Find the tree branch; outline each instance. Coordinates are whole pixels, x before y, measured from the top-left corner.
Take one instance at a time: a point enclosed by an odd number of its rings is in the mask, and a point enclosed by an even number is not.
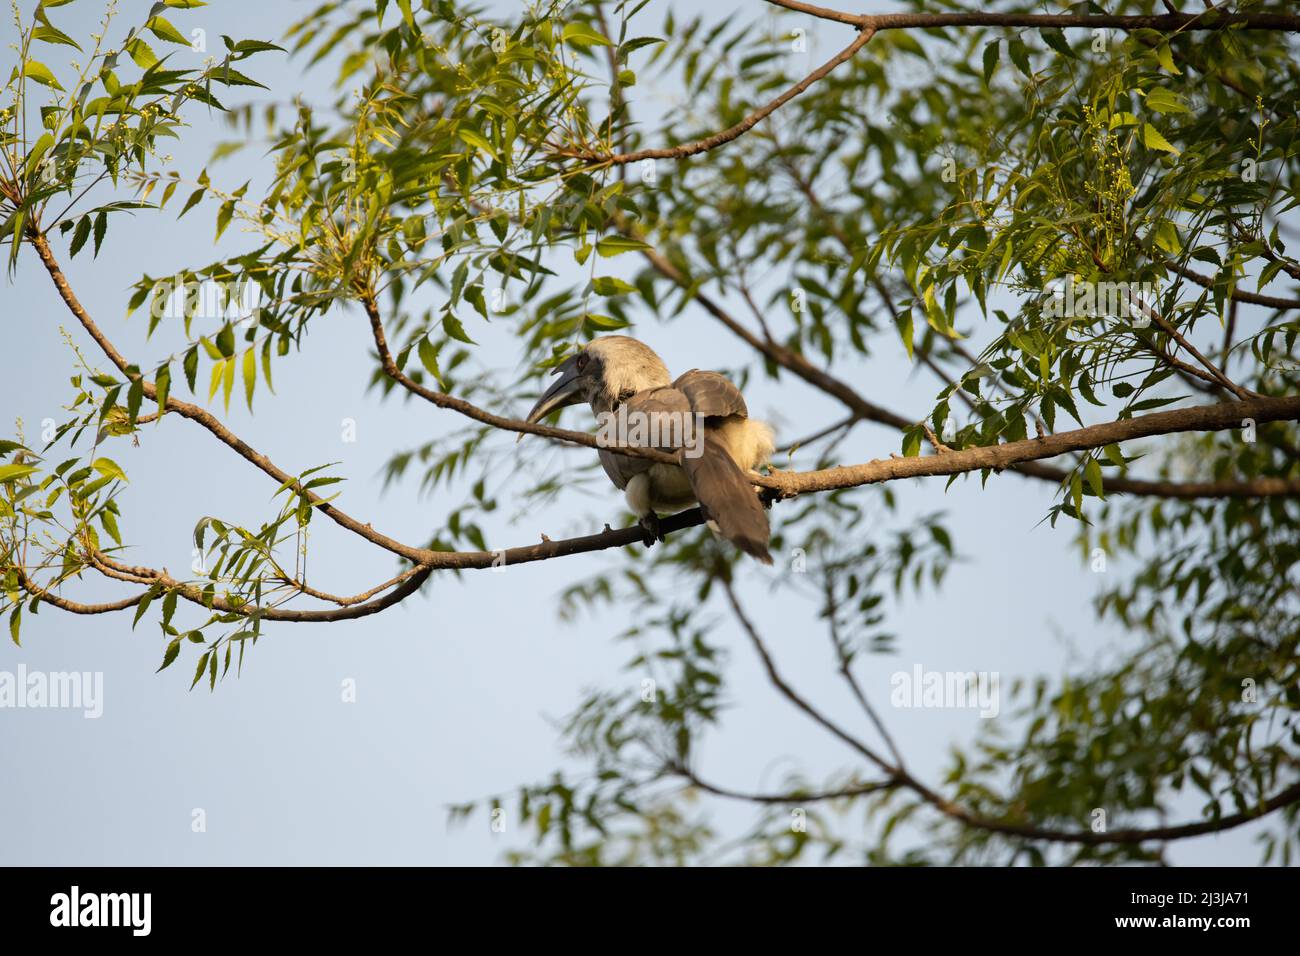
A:
[[[748,115],[738,123],[727,129],[703,139],[667,148],[656,148],[613,154],[606,154],[566,149],[556,150],[558,155],[574,158],[590,165],[623,165],[647,159],[680,159],[708,151],[735,140],[751,129],[766,117],[822,79],[840,65],[853,57],[874,35],[874,29],[863,29],[851,44],[827,62],[773,100]]]
[[[1023,462],[1045,459],[1070,452],[1097,449],[1109,444],[1157,435],[1189,431],[1210,431],[1241,427],[1246,418],[1257,423],[1300,419],[1300,395],[1189,407],[1113,421],[1033,439],[955,450],[941,455],[870,461],[864,464],[803,473],[778,473],[768,476],[750,476],[751,481],[787,495],[830,490],[909,477],[948,475],[984,469],[1000,470]]]
[[[717,575],[738,622],[754,646],[772,684],[789,701],[838,738],[879,766],[888,776],[887,781],[873,789],[889,789],[888,783],[910,790],[928,804],[949,818],[978,829],[1039,841],[1091,845],[1124,844],[1182,839],[1226,830],[1260,818],[1287,806],[1300,802],[1300,782],[1289,786],[1253,809],[1214,819],[1147,829],[1135,828],[1098,832],[1090,830],[1070,831],[984,817],[949,800],[920,781],[900,766],[892,766],[819,712],[790,686],[781,675],[762,638],[744,611],[727,575],[727,568],[721,568]],[[742,796],[727,791],[724,796]]]
[[[839,400],[859,419],[877,422],[902,430],[910,429],[916,422],[867,400],[850,385],[815,366],[799,353],[768,339],[757,336],[705,292],[696,289],[691,293],[698,303],[732,332],[773,363],[785,368],[811,385]],[[1134,479],[1117,476],[1107,479],[1107,488],[1116,492],[1188,499],[1203,497],[1244,497],[1300,494],[1300,479],[1260,478],[1244,481],[1220,481],[1182,482]],[[684,288],[690,288],[692,283],[660,252],[651,245],[641,253],[659,273]],[[1069,472],[1026,459],[1009,467],[1024,475],[1061,484],[1067,479]],[[622,235],[645,241],[628,221],[616,214],[614,222]]]
[[[467,401],[423,386],[411,379],[398,367],[386,341],[382,320],[377,304],[372,297],[366,296],[361,301],[370,321],[373,337],[385,374],[410,392],[441,408],[455,411],[473,420],[502,430],[525,434],[533,434],[596,449],[601,448],[595,436],[589,433],[532,423],[491,413]],[[641,457],[667,464],[678,464],[677,456],[651,448],[628,447],[619,447],[619,452],[630,457]]]
[[[1168,33],[1208,30],[1218,31],[1232,27],[1289,32],[1300,31],[1300,16],[1262,13],[1228,13],[1214,9],[1195,14],[1138,15],[1134,16],[970,13],[869,15],[846,13],[792,0],[766,0],[780,7],[855,27],[860,31],[852,44],[776,98],[748,115],[738,123],[708,137],[673,147],[653,148],[613,154],[571,149],[557,149],[555,154],[579,160],[589,165],[623,165],[647,159],[680,159],[708,151],[738,139],[769,115],[822,79],[864,47],[878,31],[897,29],[925,29],[954,26],[1113,28],[1123,30],[1150,29]]]
[[[202,407],[168,396],[165,409],[198,423],[242,457],[280,483],[293,488],[308,499],[316,509],[346,529],[383,548],[417,563],[422,563],[434,552],[410,546],[380,533],[308,490],[302,489],[297,479],[277,466],[266,456],[256,451]],[[157,404],[157,389],[135,369],[105,336],[79,301],[51,250],[44,234],[33,226],[27,232],[28,241],[36,251],[66,306],[113,364],[132,382],[140,380],[144,397]]]
[[[876,15],[847,13],[795,0],[766,0],[777,6],[862,29],[881,31],[897,29],[926,29],[955,26],[1111,28],[1128,31],[1147,29],[1168,33],[1187,31],[1218,31],[1233,27],[1288,32],[1300,31],[1300,16],[1269,13],[1232,13],[1216,10],[1208,10],[1192,14],[1174,13],[1152,15],[985,13],[907,13]]]
[[[1236,301],[1259,305],[1279,310],[1293,310],[1300,309],[1300,300],[1282,298],[1244,291],[1234,286],[1231,292],[1231,298]],[[1186,268],[1171,260],[1167,260],[1165,264],[1171,271],[1207,289],[1213,290],[1215,284],[1212,279]]]

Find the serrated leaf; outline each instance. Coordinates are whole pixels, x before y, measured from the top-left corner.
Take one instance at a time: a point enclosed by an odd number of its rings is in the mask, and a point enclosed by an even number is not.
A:
[[[562,35],[563,41],[587,46],[606,45],[612,45],[610,40],[591,26],[581,21],[574,21],[565,26]]]
[[[914,348],[914,320],[911,308],[903,308],[898,311],[896,323],[900,337],[908,355],[909,361],[913,360]]]
[[[127,478],[124,472],[118,464],[105,456],[92,461],[92,467],[103,476],[110,478],[126,481]]]
[[[94,257],[97,258],[99,252],[104,238],[106,234],[107,222],[107,213],[101,210],[97,215],[94,221],[93,231],[94,235]]]
[[[1175,147],[1150,123],[1143,124],[1143,140],[1146,147],[1178,154],[1180,151]]]
[[[72,38],[48,23],[41,23],[34,28],[31,33],[32,39],[54,44],[69,45],[79,50],[83,49]]]
[[[986,44],[983,53],[983,73],[985,85],[989,85],[998,65],[1000,58],[1000,40],[993,40]]]
[[[246,403],[250,411],[252,411],[252,402],[257,380],[257,362],[254,349],[250,348],[245,352],[242,364],[242,376]]]
[[[160,418],[164,413],[170,389],[170,364],[160,367],[155,376],[156,401]]]
[[[145,27],[151,31],[155,36],[162,40],[189,47],[191,42],[183,35],[169,22],[161,16],[154,16],[145,22]]]
[[[192,690],[203,676],[207,668],[208,661],[211,651],[206,651],[199,658],[193,679],[190,688]]]
[[[73,239],[70,246],[70,256],[75,256],[84,245],[91,233],[91,220],[89,216],[82,216],[78,221],[74,231]]]
[[[1026,44],[1018,37],[1013,37],[1008,40],[1008,54],[1015,65],[1026,77],[1032,79],[1033,75],[1029,61],[1029,53]]]
[[[601,257],[610,258],[627,252],[644,250],[650,248],[646,243],[633,238],[622,236],[609,236],[599,240],[596,245],[596,251]]]
[[[1058,28],[1041,28],[1039,34],[1045,44],[1055,51],[1069,58],[1077,58],[1077,55],[1070,46],[1062,30]]]
[[[438,350],[427,337],[422,337],[419,341],[417,348],[418,355],[422,365],[441,385],[443,382],[438,364]]]
[[[1161,42],[1155,49],[1155,53],[1157,60],[1161,66],[1168,72],[1175,75],[1181,75],[1181,72],[1174,62],[1171,49],[1168,42]]]
[[[30,474],[37,470],[36,466],[21,464],[10,464],[6,465],[0,465],[0,483],[7,483]]]
[[[163,661],[159,668],[155,671],[157,673],[171,665],[179,656],[180,648],[180,640],[174,640],[170,642],[165,650]]]
[[[1090,488],[1094,494],[1099,498],[1104,497],[1103,490],[1103,479],[1099,461],[1094,457],[1089,459],[1085,467],[1085,477]]]
[[[142,38],[136,37],[125,45],[125,50],[134,62],[142,69],[147,70],[157,64],[158,59],[151,47]]]
[[[1146,95],[1144,102],[1149,109],[1162,113],[1183,113],[1190,112],[1189,108],[1184,104],[1178,93],[1162,88],[1157,88],[1149,91]]]
[[[489,141],[476,131],[462,127],[457,129],[457,135],[461,140],[469,145],[485,152],[494,159],[498,158],[496,152]]]
[[[180,213],[177,216],[178,219],[182,217],[192,208],[200,202],[206,193],[206,189],[202,188],[198,188],[191,193]]]
[[[452,338],[467,344],[476,345],[477,343],[469,337],[461,322],[454,314],[448,312],[443,315],[442,324],[444,331]]]
[[[23,72],[24,76],[37,82],[57,90],[64,90],[50,69],[42,63],[33,59],[29,59],[24,62]]]
[[[633,293],[637,291],[635,287],[618,278],[601,276],[593,278],[592,285],[595,293],[602,296],[613,296]]]

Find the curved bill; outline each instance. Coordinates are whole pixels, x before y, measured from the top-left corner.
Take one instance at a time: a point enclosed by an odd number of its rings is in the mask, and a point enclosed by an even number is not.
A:
[[[557,367],[555,372],[559,377],[552,385],[538,400],[526,417],[527,422],[536,423],[553,411],[577,403],[583,399],[575,356],[567,360]]]

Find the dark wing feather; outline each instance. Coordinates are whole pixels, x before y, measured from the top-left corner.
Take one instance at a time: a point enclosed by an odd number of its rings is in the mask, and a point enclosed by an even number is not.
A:
[[[642,391],[631,396],[623,403],[631,420],[636,416],[652,417],[658,414],[667,413],[679,416],[689,415],[691,410],[688,400],[684,394],[671,387],[662,387]],[[624,488],[633,476],[649,469],[653,463],[650,459],[621,455],[614,451],[603,448],[598,451],[602,466],[610,480],[620,489]],[[619,437],[630,445],[650,444],[635,441],[637,435],[633,432]],[[659,449],[670,453],[678,449],[659,443]],[[661,430],[661,437],[668,434],[668,430]]]
[[[770,529],[766,513],[752,485],[715,434],[706,433],[702,454],[696,457],[684,457],[683,464],[693,490],[707,517],[715,523],[720,534],[742,550],[766,564],[773,563],[769,550]]]
[[[748,416],[747,406],[740,392],[733,383],[720,373],[694,369],[682,374],[671,386],[685,395],[693,411],[709,417]]]

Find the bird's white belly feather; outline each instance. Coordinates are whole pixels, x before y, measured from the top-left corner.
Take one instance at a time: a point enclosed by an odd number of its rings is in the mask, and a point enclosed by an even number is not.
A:
[[[697,502],[684,469],[677,466],[656,463],[646,471],[632,477],[625,487],[625,497],[630,510],[640,518],[652,512],[669,513],[684,509]]]

